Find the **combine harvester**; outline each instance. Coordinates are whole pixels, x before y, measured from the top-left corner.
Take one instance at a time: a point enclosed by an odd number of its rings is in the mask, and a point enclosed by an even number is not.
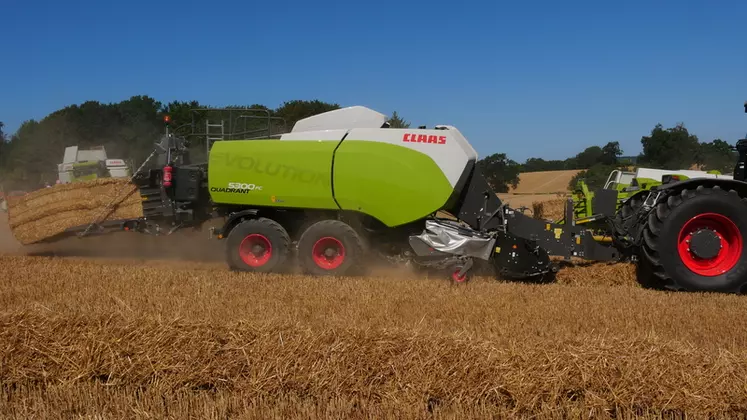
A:
[[[107,157],[107,154],[104,146],[96,146],[90,149],[81,150],[78,146],[70,146],[65,148],[63,162],[57,165],[58,171],[58,175],[57,184],[66,184],[76,182],[83,182],[103,178],[128,178],[132,175],[130,170],[125,161],[121,159],[111,159]],[[28,193],[25,191],[12,191],[6,195],[0,187],[0,211],[7,212],[8,208],[6,197],[19,197]]]
[[[733,179],[699,178],[682,181],[664,177],[664,184],[632,195],[619,212],[615,211],[616,194],[607,195],[606,213],[600,215],[613,233],[610,245],[597,242],[591,231],[575,223],[557,224],[535,219],[504,205],[476,167],[477,153],[456,127],[445,125],[416,129],[390,129],[383,114],[358,106],[328,112],[298,121],[290,132],[275,139],[219,140],[209,144],[208,163],[190,164],[186,138],[167,133],[154,151],[163,166],[135,173],[133,180],[142,191],[144,218],[100,226],[95,222],[66,231],[80,236],[117,229],[159,234],[186,227],[200,228],[208,220],[222,219],[220,228],[211,228],[211,236],[226,242],[226,260],[231,269],[258,272],[284,272],[293,256],[307,274],[347,275],[356,273],[377,255],[447,272],[454,281],[462,282],[476,261],[494,267],[496,273],[518,279],[534,279],[554,274],[558,269],[549,256],[600,261],[632,260],[638,264],[640,282],[673,290],[709,291],[739,293],[747,287],[747,263],[742,232],[747,232],[747,184],[743,179],[747,140],[738,141],[739,160]],[[573,220],[573,206],[566,206],[566,220]],[[448,212],[454,219],[437,216]]]
[[[86,181],[101,178],[126,178],[132,175],[124,160],[120,159],[109,159],[104,146],[97,146],[90,149],[81,150],[76,146],[70,146],[65,149],[62,163],[58,164],[58,183],[66,184],[66,183]]]

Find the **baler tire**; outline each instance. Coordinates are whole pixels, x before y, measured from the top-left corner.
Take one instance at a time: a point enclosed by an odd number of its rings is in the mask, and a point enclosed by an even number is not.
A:
[[[342,276],[362,272],[362,263],[366,258],[366,247],[362,238],[350,225],[338,220],[323,220],[313,224],[304,231],[299,239],[297,249],[297,257],[304,273],[319,276]],[[328,267],[321,267],[321,256],[314,257],[315,251],[321,251],[322,240],[338,247],[342,251],[341,258],[328,263]],[[320,260],[318,264],[316,260]]]
[[[284,227],[273,220],[260,217],[260,218],[245,220],[237,224],[230,232],[226,240],[227,261],[231,270],[237,271],[260,272],[279,272],[278,268],[283,267],[288,259],[291,252],[291,241],[288,233]],[[264,260],[260,259],[251,264],[247,261],[250,257],[245,254],[246,260],[241,254],[242,247],[250,236],[270,246],[270,255]]]
[[[747,232],[747,202],[735,190],[726,191],[718,186],[706,187],[701,185],[694,189],[685,189],[669,196],[651,211],[644,229],[638,264],[639,281],[643,286],[661,288],[677,291],[701,291],[739,294],[747,290],[747,246],[744,242],[742,232]],[[691,234],[707,225],[714,227],[720,246],[710,267],[692,255],[698,251],[690,249]]]

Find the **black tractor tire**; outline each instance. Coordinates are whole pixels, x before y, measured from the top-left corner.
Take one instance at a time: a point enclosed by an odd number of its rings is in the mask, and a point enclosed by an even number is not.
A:
[[[636,194],[636,195],[629,197],[629,199],[625,201],[621,207],[619,214],[624,220],[630,217],[635,214],[635,212],[643,205],[644,197],[647,195]]]
[[[613,222],[613,242],[611,246],[616,247],[620,253],[620,261],[630,261],[636,253],[635,237],[636,225],[640,226],[640,222],[636,220],[639,216],[637,213],[643,205],[646,194],[637,194],[630,197],[622,203],[622,205],[616,213]]]
[[[685,189],[672,193],[651,211],[644,229],[638,264],[639,280],[643,286],[680,291],[697,291],[727,293],[743,293],[747,287],[747,254],[742,232],[747,232],[747,202],[733,190],[727,191],[717,186],[707,187],[701,185],[694,189]]]
[[[297,247],[297,257],[303,271],[307,274],[323,276],[340,276],[363,273],[363,262],[368,259],[365,243],[361,237],[350,225],[338,220],[323,220],[313,224],[304,231],[299,239]]]
[[[287,232],[280,224],[270,219],[260,218],[244,220],[235,226],[230,232],[226,240],[227,261],[230,268],[236,271],[259,272],[280,272],[291,254],[291,241]]]
[[[642,207],[645,195],[637,194],[630,197],[622,204],[620,208],[616,213],[614,219],[615,225],[622,228],[624,223],[626,223],[630,217],[634,216],[637,211]]]

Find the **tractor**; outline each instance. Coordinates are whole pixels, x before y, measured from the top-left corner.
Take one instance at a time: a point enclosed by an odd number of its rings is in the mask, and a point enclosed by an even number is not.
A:
[[[596,215],[610,211],[600,210],[598,202],[611,203],[611,195],[616,194],[615,212],[621,210],[624,202],[633,195],[641,191],[648,190],[663,184],[663,179],[685,180],[693,178],[710,178],[733,179],[732,175],[722,175],[719,171],[671,170],[664,170],[639,167],[634,172],[618,169],[612,170],[601,189],[591,190],[583,179],[578,180],[572,194],[575,223],[580,224],[587,224],[587,226],[595,226],[595,229],[604,229],[604,224],[596,223],[601,219]],[[565,219],[556,222],[565,223]]]
[[[733,150],[738,151],[738,159],[732,176],[695,177],[688,179],[672,174],[663,175],[662,184],[633,194],[627,199],[610,223],[617,248],[625,254],[633,257],[637,264],[639,280],[645,285],[672,290],[706,291],[743,294],[747,288],[747,259],[743,235],[747,230],[747,185],[744,168],[747,157],[747,139],[737,140]],[[747,101],[744,106],[747,114]]]

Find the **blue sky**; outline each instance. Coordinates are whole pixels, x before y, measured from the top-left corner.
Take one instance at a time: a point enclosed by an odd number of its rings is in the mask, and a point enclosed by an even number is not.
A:
[[[11,133],[26,119],[39,119],[60,107],[89,100],[115,102],[144,93],[164,102],[195,99],[211,105],[262,103],[273,108],[291,99],[319,99],[347,105],[366,105],[389,115],[395,109],[415,126],[441,124],[457,125],[482,156],[500,151],[521,162],[529,157],[566,158],[591,145],[619,140],[626,155],[640,152],[640,138],[660,122],[667,127],[682,122],[703,141],[719,137],[732,143],[747,134],[747,118],[741,105],[747,98],[747,39],[744,20],[747,11],[745,0],[701,1],[508,1],[235,1],[193,2],[131,0],[126,2],[3,0],[0,9],[0,45],[3,65],[0,69],[0,119]]]

